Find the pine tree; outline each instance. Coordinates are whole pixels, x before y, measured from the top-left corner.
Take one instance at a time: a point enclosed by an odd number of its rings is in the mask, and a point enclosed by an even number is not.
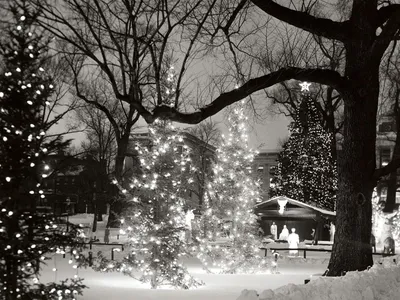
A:
[[[278,163],[271,183],[270,196],[285,196],[322,208],[334,211],[337,186],[337,174],[336,163],[332,157],[330,145],[332,137],[330,133],[325,132],[322,126],[315,102],[310,98],[310,94],[307,90],[302,92],[302,102],[293,120],[289,126],[290,136],[278,157]]]
[[[156,120],[149,128],[149,136],[145,141],[137,142],[135,148],[140,168],[132,180],[128,189],[124,189],[119,183],[115,182],[123,193],[131,196],[130,208],[123,218],[122,230],[127,234],[130,253],[120,261],[111,263],[102,255],[95,268],[101,271],[112,271],[116,270],[150,284],[153,290],[165,285],[186,289],[201,284],[188,274],[187,270],[180,262],[180,257],[188,253],[188,246],[185,240],[186,193],[193,180],[191,176],[195,170],[191,166],[190,149],[184,142],[183,136],[180,132],[170,121]],[[174,83],[173,68],[169,68],[168,83],[165,88],[166,93],[163,102],[171,105],[174,91],[173,87]]]
[[[184,237],[185,231],[185,196],[187,192],[187,187],[191,184],[190,149],[183,142],[183,138],[170,122],[157,120],[153,125],[149,126],[149,144],[138,143],[135,148],[139,159],[140,171],[132,180],[129,191],[120,187],[123,193],[131,195],[131,207],[123,218],[122,230],[127,234],[130,253],[120,261],[111,263],[103,256],[96,268],[101,271],[110,271],[117,270],[140,280],[145,283],[150,283],[152,290],[164,285],[168,285],[186,289],[199,284],[188,273],[186,269],[179,261],[180,257],[188,252]],[[136,274],[140,274],[137,278]]]
[[[259,185],[252,172],[252,163],[256,153],[248,147],[248,140],[244,110],[242,106],[238,106],[229,116],[229,136],[223,136],[222,144],[218,147],[216,161],[213,167],[213,177],[207,186],[205,206],[207,206],[202,218],[203,237],[200,241],[198,256],[206,268],[213,267],[219,267],[223,273],[250,273],[258,270],[266,263],[259,254],[260,241],[257,236],[256,216],[253,212],[254,205],[259,197]],[[222,246],[217,242],[221,239],[221,230],[228,236]]]
[[[9,6],[12,18],[8,28],[4,31],[0,45],[0,54],[2,61],[2,70],[0,74],[0,225],[0,299],[66,299],[71,299],[80,294],[83,287],[81,279],[75,278],[70,284],[66,281],[43,284],[39,281],[40,269],[50,256],[68,249],[73,252],[74,257],[80,258],[79,253],[83,245],[77,240],[78,228],[71,224],[69,232],[57,225],[60,222],[50,215],[39,214],[35,209],[37,199],[46,197],[40,187],[41,179],[47,177],[44,162],[46,155],[55,149],[64,146],[59,140],[46,140],[46,131],[49,125],[42,120],[46,104],[50,104],[54,84],[43,67],[48,58],[47,53],[48,40],[33,25],[38,13],[30,9],[24,1],[13,1]]]

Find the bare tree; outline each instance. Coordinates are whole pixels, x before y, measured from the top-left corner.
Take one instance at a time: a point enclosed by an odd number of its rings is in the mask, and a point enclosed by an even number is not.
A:
[[[203,1],[199,0],[189,2],[181,0],[172,1],[162,0],[140,1],[135,2],[122,0],[116,1],[106,0],[82,1],[68,0],[60,2],[56,1],[30,0],[31,4],[42,12],[39,24],[55,37],[58,51],[68,62],[72,72],[72,82],[75,88],[76,96],[106,114],[114,130],[118,147],[115,163],[115,180],[122,182],[123,164],[127,149],[131,129],[141,115],[164,103],[168,69],[173,65],[177,71],[177,80],[173,100],[167,106],[177,108],[185,103],[178,100],[182,97],[190,101],[190,93],[184,94],[183,90],[189,78],[184,77],[194,57],[201,55],[204,45],[196,42],[200,32],[218,0]],[[109,111],[105,104],[93,100],[88,93],[87,83],[100,80],[107,83],[112,94],[111,99],[120,101],[127,121],[123,126],[113,121]],[[115,203],[115,207],[111,207],[113,218],[109,218],[109,225],[116,226],[116,217],[121,211],[121,203]]]
[[[76,119],[80,124],[84,126],[84,130],[86,138],[81,144],[81,148],[86,152],[91,154],[97,161],[106,161],[106,170],[107,174],[112,174],[117,152],[117,143],[114,130],[106,115],[100,110],[93,109],[92,105],[88,104],[81,107],[77,110],[75,110]],[[115,101],[113,104],[110,100],[105,101],[103,98],[103,102],[108,103],[110,114],[122,128],[126,121],[122,118],[123,114],[121,110],[119,110],[119,102]],[[95,86],[93,86],[91,97],[99,97],[104,98],[101,91],[94,89]],[[97,98],[96,102],[102,102]]]
[[[191,127],[187,130],[189,134],[197,138],[194,142],[195,147],[192,150],[194,159],[192,159],[196,168],[194,184],[190,190],[197,196],[198,202],[198,207],[201,211],[203,207],[207,181],[210,177],[211,165],[215,148],[214,148],[218,143],[221,137],[221,133],[217,123],[209,119],[208,119],[193,127]]]
[[[258,63],[264,72],[275,71],[288,65],[295,65],[305,68],[311,66],[333,70],[343,74],[345,48],[341,41],[325,39],[324,37],[305,32],[301,29],[285,23],[273,39],[264,38],[270,47],[260,55]],[[333,137],[331,145],[332,157],[336,159],[337,155],[337,141],[336,137],[340,136],[343,125],[343,103],[341,95],[332,87],[317,84],[312,86],[311,89],[315,103],[320,115],[325,130],[331,133]],[[265,91],[268,98],[272,100],[270,109],[272,113],[279,113],[293,118],[301,102],[298,81],[293,80],[285,82],[280,82],[276,88]],[[311,1],[303,10],[314,15],[323,16],[326,12],[323,7],[320,7],[316,1]],[[304,6],[304,2],[300,3]]]

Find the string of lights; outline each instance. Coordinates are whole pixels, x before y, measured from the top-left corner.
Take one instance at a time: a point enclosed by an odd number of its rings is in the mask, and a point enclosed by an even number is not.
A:
[[[79,227],[71,225],[67,233],[64,227],[59,225],[59,220],[53,216],[39,213],[35,209],[36,199],[45,197],[41,184],[42,179],[47,177],[47,168],[42,164],[47,154],[58,145],[58,141],[45,142],[46,125],[43,121],[42,115],[45,107],[49,105],[54,86],[52,80],[47,74],[43,66],[47,56],[47,39],[36,30],[33,25],[36,14],[27,7],[25,2],[15,1],[10,7],[15,23],[5,31],[0,50],[3,60],[3,71],[0,75],[0,202],[0,299],[75,299],[85,287],[78,275],[69,280],[44,284],[39,281],[40,269],[46,262],[67,251],[71,253],[71,264],[76,270],[81,260],[82,241],[77,238]],[[52,269],[57,274],[57,267]]]
[[[271,183],[270,196],[286,196],[322,208],[333,211],[335,208],[338,174],[335,160],[333,159],[331,149],[332,135],[324,130],[320,118],[316,105],[311,97],[309,89],[310,84],[306,82],[300,84],[302,101],[300,106],[293,120],[289,126],[290,135],[281,152],[278,157],[278,165],[274,169],[274,174]]]
[[[257,235],[257,220],[252,208],[260,197],[260,186],[253,173],[252,166],[254,158],[257,153],[248,146],[247,119],[244,113],[243,104],[239,104],[229,116],[229,132],[227,136],[223,136],[222,144],[217,149],[216,161],[213,167],[213,177],[207,185],[205,204],[205,211],[200,221],[202,230],[197,253],[205,268],[210,271],[214,268],[223,273],[252,273],[266,270],[266,261],[259,254],[260,241]]]

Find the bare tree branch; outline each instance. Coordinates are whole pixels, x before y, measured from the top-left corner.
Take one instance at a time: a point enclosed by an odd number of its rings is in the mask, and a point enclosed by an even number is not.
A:
[[[349,24],[349,21],[337,22],[327,19],[315,17],[306,12],[298,11],[287,8],[276,3],[271,0],[252,0],[253,3],[265,12],[274,17],[282,21],[317,35],[323,36],[330,39],[334,39],[344,41],[348,38],[347,32]]]
[[[305,69],[291,67],[280,70],[248,81],[240,87],[234,90],[222,94],[218,97],[210,104],[200,109],[200,111],[189,113],[180,112],[168,106],[161,106],[157,107],[151,112],[147,110],[142,106],[135,107],[148,123],[152,123],[157,118],[168,118],[172,120],[190,124],[196,124],[220,111],[227,106],[241,100],[255,92],[269,87],[275,84],[286,80],[293,79],[315,82],[335,87],[336,90],[346,92],[347,81],[336,72],[331,70],[313,69]]]

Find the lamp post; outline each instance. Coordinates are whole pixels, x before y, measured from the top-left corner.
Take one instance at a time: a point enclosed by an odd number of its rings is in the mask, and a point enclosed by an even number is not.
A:
[[[66,200],[66,206],[67,222],[67,233],[69,230],[69,207],[71,203],[71,201],[69,197],[67,197]]]

